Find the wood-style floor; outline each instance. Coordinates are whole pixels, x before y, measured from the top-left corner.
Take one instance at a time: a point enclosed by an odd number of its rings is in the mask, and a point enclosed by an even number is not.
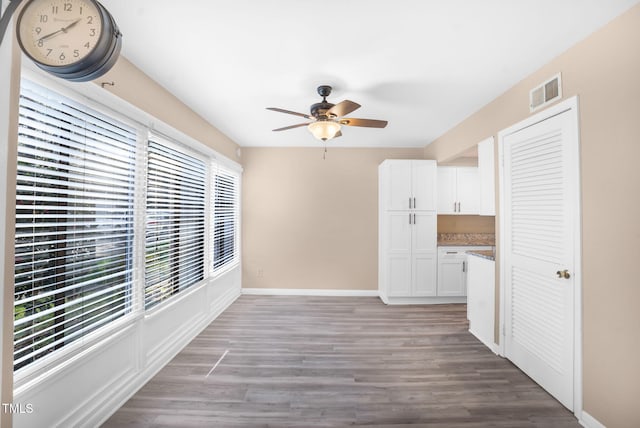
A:
[[[242,296],[106,422],[105,427],[336,427],[350,426],[403,427],[408,425],[422,427],[545,427],[580,427],[574,416],[511,363],[495,355],[469,333],[465,305],[386,306],[377,298]]]

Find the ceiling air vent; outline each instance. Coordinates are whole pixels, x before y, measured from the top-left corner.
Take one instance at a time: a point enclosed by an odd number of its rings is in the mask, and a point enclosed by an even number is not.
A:
[[[530,113],[562,97],[561,74],[559,73],[530,91]]]

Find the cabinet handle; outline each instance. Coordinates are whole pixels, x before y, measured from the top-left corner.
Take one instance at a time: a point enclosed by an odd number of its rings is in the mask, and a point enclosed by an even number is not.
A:
[[[415,226],[416,222],[416,215],[414,212],[413,217],[413,223]]]
[[[465,273],[466,273],[466,261],[463,261],[462,266],[462,272]]]
[[[417,208],[416,203],[416,199],[414,196],[413,201],[413,207],[414,209]]]
[[[454,212],[457,212],[457,204],[458,203],[454,202]]]
[[[461,204],[460,202],[456,203],[458,204],[458,211],[460,214],[461,210]]]
[[[412,207],[412,199],[413,198],[409,197],[409,209],[413,208]]]
[[[409,215],[409,224],[411,225],[412,224],[412,220],[411,213]]]

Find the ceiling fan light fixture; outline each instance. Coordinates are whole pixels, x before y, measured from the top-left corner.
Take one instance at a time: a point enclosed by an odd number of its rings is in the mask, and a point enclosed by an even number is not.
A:
[[[334,138],[336,134],[340,131],[341,127],[339,123],[329,120],[319,120],[309,124],[308,128],[315,138],[324,141]]]

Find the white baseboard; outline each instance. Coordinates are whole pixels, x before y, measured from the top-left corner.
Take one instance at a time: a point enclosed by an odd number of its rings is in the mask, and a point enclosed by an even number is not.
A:
[[[584,427],[589,428],[606,428],[606,426],[600,422],[588,413],[587,412],[583,410],[579,419],[579,423]]]
[[[389,305],[413,305],[422,304],[426,305],[437,304],[452,304],[467,303],[467,296],[455,297],[393,297],[387,296],[387,301],[382,301]]]
[[[499,346],[496,344],[491,340],[485,340],[482,336],[477,334],[470,328],[468,331],[473,335],[479,340],[496,355],[500,355],[499,352]]]
[[[251,295],[266,295],[289,296],[315,296],[338,297],[378,297],[379,295],[378,290],[349,290],[327,289],[286,289],[264,288],[242,288],[242,294]]]

